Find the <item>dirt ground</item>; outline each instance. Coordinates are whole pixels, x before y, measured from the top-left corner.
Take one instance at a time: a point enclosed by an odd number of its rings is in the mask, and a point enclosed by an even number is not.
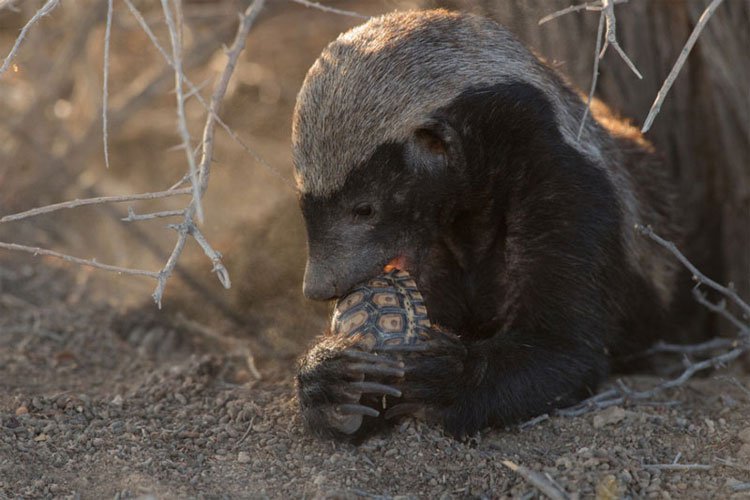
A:
[[[14,498],[540,498],[540,489],[502,463],[507,460],[538,474],[572,498],[750,498],[750,376],[734,367],[693,381],[651,405],[617,407],[576,418],[552,417],[529,428],[492,429],[462,443],[446,436],[440,429],[410,418],[357,446],[316,440],[304,432],[297,411],[292,383],[296,358],[325,324],[328,309],[303,300],[300,293],[305,237],[291,188],[278,177],[290,179],[290,116],[303,75],[325,44],[358,20],[272,2],[254,30],[224,107],[226,121],[280,171],[273,173],[258,165],[224,135],[217,136],[217,162],[206,199],[207,223],[202,230],[225,256],[234,284],[230,291],[221,290],[201,252],[191,247],[180,263],[193,277],[174,276],[167,289],[164,313],[170,321],[156,320],[156,309],[148,302],[152,281],[104,276],[46,259],[0,254],[0,499]],[[103,169],[99,149],[85,160],[89,167],[58,192],[46,185],[49,200],[18,197],[8,183],[20,172],[43,172],[55,165],[32,154],[36,148],[0,142],[19,161],[0,165],[0,214],[11,213],[46,203],[90,195],[83,189],[95,186],[99,195],[153,190],[155,186],[167,186],[184,174],[184,156],[175,151],[174,96],[166,92],[111,134],[111,169]],[[127,207],[115,207],[110,211],[81,209],[1,227],[0,240],[40,245],[118,265],[159,270],[171,250],[172,236],[159,224],[128,226],[119,221]],[[71,118],[32,122],[36,135],[49,142],[71,139],[98,111],[102,53],[98,30],[73,68],[76,78],[61,104],[73,110]],[[128,82],[134,67],[161,63],[133,21],[118,10],[113,29],[111,80],[113,95]],[[369,14],[416,5],[418,1],[347,2],[348,6]],[[18,92],[37,81],[22,53],[18,84],[7,83]],[[79,17],[74,6],[45,21],[60,24],[61,33]],[[213,61],[193,71],[192,80],[201,83],[217,73]],[[193,131],[199,133],[203,114],[193,100],[187,108]],[[12,93],[0,94],[0,118],[10,120],[20,113],[2,100]],[[637,388],[655,384],[654,376],[629,377],[626,382]],[[16,29],[0,30],[0,39],[6,47]],[[174,201],[157,209],[180,208]]]
[[[192,497],[243,498],[539,498],[539,490],[503,464],[504,459],[542,474],[574,498],[747,498],[750,494],[750,377],[716,373],[665,396],[664,404],[615,408],[577,418],[551,418],[523,431],[518,428],[485,430],[477,437],[460,443],[421,421],[406,420],[387,434],[375,436],[359,446],[316,440],[303,431],[292,392],[293,363],[257,359],[261,380],[254,378],[245,358],[225,348],[207,331],[196,326],[170,329],[159,326],[123,326],[123,319],[113,307],[96,301],[85,282],[74,280],[65,269],[14,262],[0,269],[0,498],[179,498]],[[652,464],[701,464],[696,468],[656,470]],[[654,382],[646,376],[627,380],[637,386]]]

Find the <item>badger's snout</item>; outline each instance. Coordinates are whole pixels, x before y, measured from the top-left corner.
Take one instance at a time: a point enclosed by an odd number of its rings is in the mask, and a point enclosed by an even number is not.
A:
[[[323,263],[308,260],[306,267],[303,285],[303,292],[306,298],[313,300],[318,300],[323,301],[332,299],[338,297],[344,290],[338,290],[336,275],[328,266]]]

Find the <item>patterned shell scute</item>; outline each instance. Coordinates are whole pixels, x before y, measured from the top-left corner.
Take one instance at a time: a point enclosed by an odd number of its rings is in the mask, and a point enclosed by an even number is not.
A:
[[[413,278],[405,271],[393,270],[355,287],[345,296],[339,299],[335,307],[331,325],[331,334],[359,337],[364,346],[369,349],[398,344],[412,345],[428,340],[431,325],[423,298]]]

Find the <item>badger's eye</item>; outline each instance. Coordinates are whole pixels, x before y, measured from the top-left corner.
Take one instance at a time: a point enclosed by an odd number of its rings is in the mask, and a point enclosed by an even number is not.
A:
[[[361,203],[356,205],[353,210],[353,214],[358,218],[366,218],[371,216],[374,212],[373,206],[368,203]]]

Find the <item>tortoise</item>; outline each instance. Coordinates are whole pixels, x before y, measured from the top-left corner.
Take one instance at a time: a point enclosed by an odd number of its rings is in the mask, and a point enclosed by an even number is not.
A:
[[[411,353],[421,351],[434,336],[434,330],[423,299],[414,279],[406,271],[386,268],[384,273],[354,287],[336,302],[329,331],[331,335],[349,337],[354,347],[340,353],[351,361],[353,382],[348,382],[349,403],[338,405],[328,416],[330,426],[345,434],[353,434],[362,426],[363,416],[377,417],[387,407],[387,396],[398,398],[402,393],[394,386],[368,380],[367,375],[374,375],[382,379],[398,380],[405,375],[403,359]]]
[[[344,335],[351,338],[358,337],[358,345],[368,351],[379,350],[387,350],[389,346],[416,346],[421,342],[429,340],[431,324],[422,295],[418,289],[415,281],[406,271],[394,269],[355,287],[337,301],[331,322],[331,333],[335,335]]]

